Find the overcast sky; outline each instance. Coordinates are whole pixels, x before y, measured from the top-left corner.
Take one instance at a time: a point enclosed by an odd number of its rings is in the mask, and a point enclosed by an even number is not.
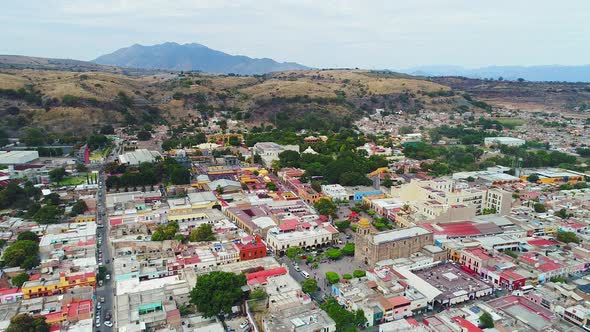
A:
[[[136,43],[148,45],[171,41],[182,43],[196,42],[232,54],[241,54],[253,57],[269,57],[279,61],[292,61],[315,67],[405,68],[416,66],[446,64],[472,67],[493,65],[590,64],[590,0],[426,0],[340,1],[318,0],[236,0],[220,1],[178,0],[70,0],[66,1],[48,0],[0,0],[0,54],[15,54],[88,60]]]

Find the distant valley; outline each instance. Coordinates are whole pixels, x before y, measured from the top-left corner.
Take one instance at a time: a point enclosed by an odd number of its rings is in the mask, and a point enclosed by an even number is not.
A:
[[[497,80],[500,78],[504,80],[517,80],[522,79],[529,81],[578,82],[590,82],[590,65],[569,66],[555,65],[545,65],[543,66],[493,66],[470,69],[458,66],[423,66],[397,70],[396,71],[412,75],[425,76],[458,76],[479,79],[492,79]]]

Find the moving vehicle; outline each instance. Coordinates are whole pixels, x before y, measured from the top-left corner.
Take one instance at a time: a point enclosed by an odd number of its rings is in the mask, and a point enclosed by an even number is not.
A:
[[[307,279],[311,278],[310,277],[309,273],[305,271],[301,271],[301,273],[300,271],[301,275]]]
[[[295,271],[300,272],[301,272],[301,268],[300,267],[296,265],[297,266],[294,266]]]
[[[105,320],[104,325],[108,327],[112,327],[113,325],[111,321],[106,321]]]
[[[111,276],[112,275],[108,274],[106,276],[106,280],[110,280]]]

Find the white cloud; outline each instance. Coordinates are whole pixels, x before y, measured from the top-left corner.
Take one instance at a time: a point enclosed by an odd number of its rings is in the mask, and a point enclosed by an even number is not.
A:
[[[311,66],[332,67],[398,68],[418,65],[441,64],[477,65],[504,64],[583,63],[590,51],[585,34],[590,28],[587,14],[590,10],[590,1],[582,0],[563,2],[544,0],[504,0],[484,1],[462,0],[363,1],[271,0],[198,1],[182,0],[94,0],[53,0],[49,3],[38,0],[4,4],[0,19],[0,37],[3,41],[2,47],[14,53],[36,51],[36,55],[58,56],[91,59],[101,54],[135,43],[152,44],[166,41],[198,42],[223,51],[258,57],[270,57],[282,61],[297,61]]]

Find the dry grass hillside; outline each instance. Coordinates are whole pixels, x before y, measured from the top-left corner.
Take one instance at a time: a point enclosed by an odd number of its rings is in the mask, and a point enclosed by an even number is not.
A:
[[[238,120],[243,120],[252,125],[271,123],[279,127],[291,126],[304,127],[311,124],[319,129],[335,129],[349,125],[356,118],[377,108],[414,112],[424,108],[434,108],[442,111],[452,109],[462,98],[450,92],[450,88],[441,84],[404,75],[356,70],[320,70],[280,72],[256,77],[220,76],[197,73],[185,74],[172,74],[158,73],[141,76],[131,76],[108,72],[75,72],[51,70],[5,69],[0,71],[0,105],[1,125],[14,133],[23,127],[42,127],[50,131],[64,131],[69,130],[90,131],[106,123],[118,125],[165,121],[173,123],[185,123],[189,117],[195,121],[204,120],[215,114]]]

